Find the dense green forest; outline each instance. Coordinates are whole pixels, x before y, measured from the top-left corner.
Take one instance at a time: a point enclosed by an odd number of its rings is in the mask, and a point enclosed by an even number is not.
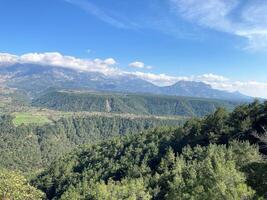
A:
[[[13,88],[4,87],[0,85],[0,115],[1,113],[10,112],[19,111],[23,109],[24,106],[30,105],[30,100],[25,91],[21,91]]]
[[[22,125],[16,127],[13,123],[13,117],[9,115],[2,115],[0,119],[0,166],[8,169],[26,171],[39,169],[47,165],[60,156],[68,152],[77,146],[83,144],[93,143],[113,136],[133,133],[160,126],[178,126],[184,121],[181,119],[159,119],[154,117],[138,118],[114,116],[93,116],[66,117],[52,123],[41,125]]]
[[[0,200],[267,200],[267,0],[0,0]]]
[[[180,97],[169,96],[132,94],[101,93],[96,93],[73,91],[53,91],[47,93],[40,97],[33,100],[32,106],[43,107],[63,111],[87,111],[100,112],[123,113],[129,113],[143,115],[168,115],[191,116],[196,116],[201,117],[214,112],[217,108],[222,107],[226,108],[228,110],[232,110],[241,102],[235,102],[219,100],[204,99],[200,98]]]
[[[185,121],[186,118],[179,118],[127,115],[110,113],[105,115],[72,114],[55,121],[45,124],[28,124],[14,125],[14,116],[5,114],[0,117],[0,199],[13,199],[24,200],[41,199],[110,200],[168,199],[172,200],[181,199],[194,199],[198,200],[207,199],[267,199],[267,163],[266,159],[267,151],[267,102],[263,103],[255,102],[238,106],[231,112],[229,107],[219,108],[213,113],[201,118],[196,117]],[[19,172],[23,172],[26,178]]]
[[[229,200],[244,199],[267,199],[267,163],[263,156],[267,154],[266,148],[267,142],[267,103],[261,104],[256,101],[254,103],[237,107],[233,112],[229,113],[223,109],[219,109],[214,113],[202,119],[191,119],[180,128],[158,128],[152,131],[144,132],[118,137],[95,144],[82,146],[54,162],[43,172],[36,177],[31,183],[47,194],[47,199],[122,199],[168,199],[172,200],[179,199],[195,199],[199,200],[206,199],[225,199]]]

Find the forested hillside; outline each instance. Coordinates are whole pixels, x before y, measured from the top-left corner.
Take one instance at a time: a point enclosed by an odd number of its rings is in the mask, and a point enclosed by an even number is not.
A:
[[[22,110],[23,107],[30,104],[30,99],[27,97],[26,92],[22,91],[12,88],[4,87],[0,85],[0,114],[6,112],[12,112]]]
[[[113,136],[121,135],[133,133],[160,126],[178,126],[184,121],[181,119],[159,119],[155,117],[148,117],[144,118],[140,117],[122,116],[102,116],[94,115],[90,116],[66,117],[52,123],[43,125],[23,125],[16,127],[13,123],[13,118],[9,115],[0,116],[0,166],[12,170],[20,170],[26,172],[42,168],[53,161],[60,156],[68,152],[79,145],[91,143],[109,138]]]
[[[233,110],[235,106],[239,105],[241,103],[228,101],[207,99],[184,97],[149,95],[104,93],[94,93],[74,91],[52,91],[34,100],[32,105],[52,109],[63,111],[89,111],[100,112],[123,113],[129,113],[147,115],[169,115],[192,116],[197,116],[199,117],[204,116],[213,112],[219,107],[223,107],[229,110]]]
[[[267,0],[0,0],[0,200],[267,200]]]
[[[209,115],[203,119],[191,119],[181,128],[161,128],[145,133],[132,134],[79,148],[55,162],[34,180],[33,184],[46,193],[49,199],[153,199],[195,199],[199,200],[206,199],[225,199],[229,200],[244,199],[267,199],[267,164],[262,155],[266,155],[267,135],[265,127],[267,127],[267,103],[254,102],[253,104],[240,106],[230,114],[223,109],[219,109],[213,114]]]

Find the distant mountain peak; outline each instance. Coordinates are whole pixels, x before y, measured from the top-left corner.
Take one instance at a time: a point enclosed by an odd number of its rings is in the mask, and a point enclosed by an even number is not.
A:
[[[197,81],[191,81],[181,80],[172,85],[172,87],[199,87],[212,88],[211,85],[207,84],[203,82]]]
[[[4,76],[8,75],[10,78],[6,79],[6,84],[12,87],[24,90],[34,95],[42,92],[51,87],[71,89],[75,88],[80,89],[87,89],[103,91],[125,92],[130,93],[147,93],[168,95],[181,96],[197,97],[218,99],[237,100],[247,101],[253,99],[238,92],[229,92],[215,89],[203,82],[181,80],[170,86],[165,86],[163,87],[157,86],[152,83],[130,74],[114,75],[109,76],[98,72],[79,72],[79,71],[67,68],[32,64],[16,64],[14,65],[0,68],[0,76]]]

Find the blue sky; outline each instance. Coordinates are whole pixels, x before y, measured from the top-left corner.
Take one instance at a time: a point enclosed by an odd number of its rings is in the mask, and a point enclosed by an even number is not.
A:
[[[36,52],[40,54],[47,52],[59,52],[62,56],[66,55],[83,60],[90,60],[111,58],[115,61],[109,67],[118,68],[125,72],[133,73],[156,84],[163,85],[170,84],[180,79],[205,81],[215,88],[232,91],[237,90],[249,95],[267,97],[267,2],[263,0],[136,0],[28,0],[21,1],[15,0],[2,0],[0,8],[0,52],[19,56]]]

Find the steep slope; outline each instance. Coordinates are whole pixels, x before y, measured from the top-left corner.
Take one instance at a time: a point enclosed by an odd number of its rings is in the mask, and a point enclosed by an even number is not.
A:
[[[6,76],[6,83],[8,86],[18,88],[29,92],[34,95],[46,90],[51,87],[68,88],[81,88],[97,90],[119,91],[134,92],[147,92],[156,93],[160,92],[158,87],[146,81],[137,78],[133,76],[107,76],[103,74],[94,72],[82,72],[70,69],[62,68],[58,67],[37,65],[29,64],[16,64],[16,65],[5,67],[0,67],[0,75]]]
[[[211,86],[202,82],[184,81],[180,81],[176,83],[176,84],[162,88],[163,93],[171,95],[193,96],[194,96],[206,98],[223,99],[240,100],[247,101],[251,101],[251,97],[245,96],[238,92],[234,92],[232,93],[213,89]]]
[[[212,88],[208,85],[200,82],[184,81],[180,81],[171,86],[165,87],[160,87],[155,85],[136,76],[127,74],[119,75],[110,75],[108,76],[101,73],[91,72],[83,72],[61,67],[48,66],[28,64],[15,64],[7,67],[0,66],[0,78],[3,79],[8,86],[24,90],[34,96],[44,91],[50,87],[55,87],[68,89],[72,88],[79,89],[86,89],[108,91],[126,92],[135,93],[145,93],[160,94],[182,96],[202,97],[209,98],[214,98],[232,100],[239,100],[246,101],[251,100],[251,98],[241,94],[218,90]]]
[[[215,111],[219,107],[223,107],[229,110],[233,110],[235,106],[239,105],[239,102],[218,100],[195,98],[181,97],[171,96],[136,94],[100,93],[81,91],[68,91],[51,91],[38,98],[34,99],[32,105],[42,107],[64,111],[93,111],[100,112],[123,113],[129,113],[147,115],[168,115],[193,116],[204,116]]]
[[[248,143],[258,144],[260,148],[265,148],[266,142],[266,133],[261,127],[266,126],[267,103],[263,104],[255,103],[238,107],[234,112],[229,114],[221,109],[203,119],[196,119],[188,121],[182,128],[167,128],[126,136],[79,148],[55,162],[33,181],[37,186],[47,194],[49,199],[110,199],[131,199],[166,199],[170,200],[181,199],[265,199],[267,195],[266,172],[267,164],[260,154],[257,146],[252,146]],[[136,185],[138,191],[132,190],[132,185]],[[265,136],[265,145],[263,141],[257,139]],[[244,140],[236,143],[235,139]],[[255,133],[259,134],[256,138]]]
[[[10,170],[20,170],[24,172],[28,172],[39,169],[47,165],[62,155],[68,152],[79,145],[91,143],[107,139],[114,136],[129,134],[142,131],[160,126],[178,126],[185,121],[182,119],[160,119],[153,117],[143,118],[145,117],[119,116],[99,116],[95,115],[63,118],[50,124],[40,125],[23,125],[16,127],[12,122],[12,117],[8,115],[0,116],[0,168],[6,168]]]

